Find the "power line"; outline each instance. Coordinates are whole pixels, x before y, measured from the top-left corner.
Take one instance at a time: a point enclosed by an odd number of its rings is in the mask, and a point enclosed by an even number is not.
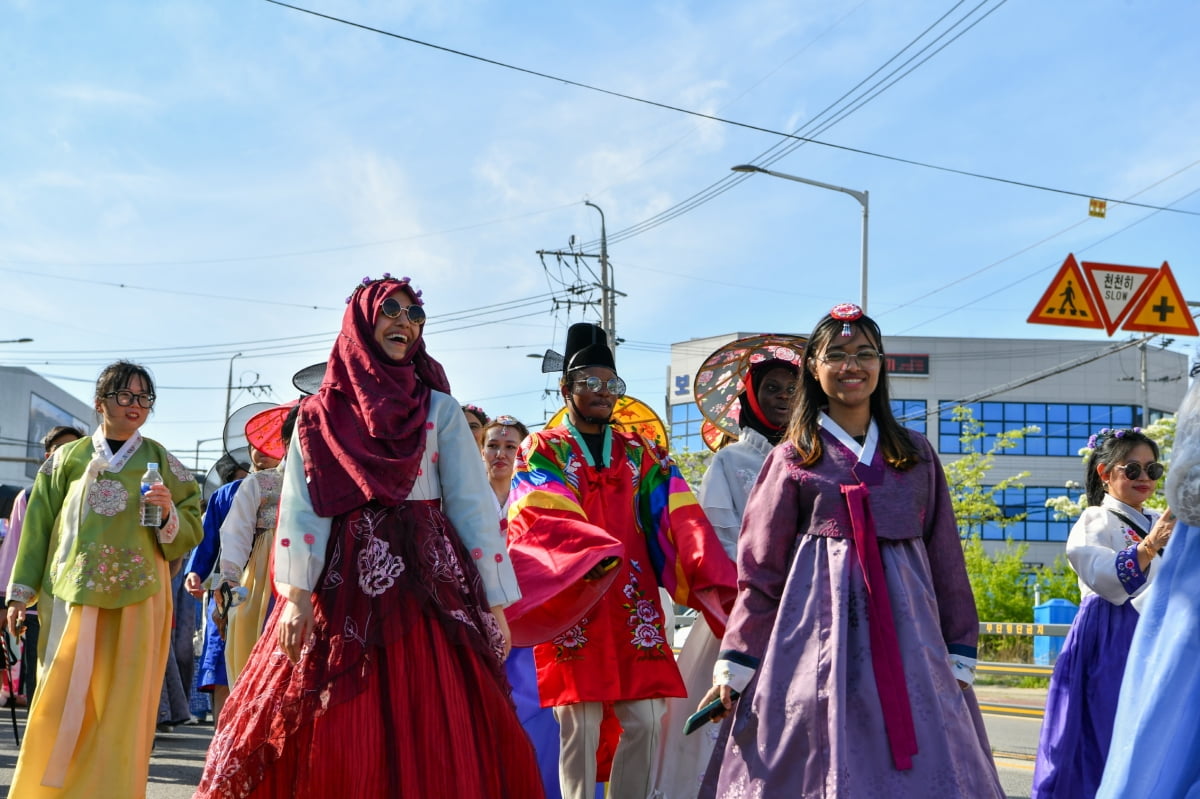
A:
[[[813,144],[856,154],[929,169],[1036,190],[1089,199],[1103,200],[1114,205],[1122,204],[1195,216],[1200,216],[1200,211],[1167,208],[1141,203],[1126,202],[1099,194],[1068,190],[953,168],[828,142],[809,137],[777,130],[639,97],[462,51],[298,6],[278,0],[264,0],[269,3],[295,11],[391,38],[517,72],[614,97],[732,126],[764,133],[803,143]],[[609,243],[617,242],[623,230],[609,235]],[[965,16],[969,16],[985,4],[981,3]],[[956,35],[954,41],[973,25]],[[1008,0],[1000,0],[1001,5]]]
[[[867,100],[861,102],[848,112],[849,105],[862,99],[869,92],[875,89],[974,13],[983,3],[953,23],[931,43],[848,102],[841,112],[834,110],[941,24],[966,1],[960,0],[872,72],[792,132],[793,137],[806,132],[812,135],[819,135],[865,104]],[[747,174],[726,174],[721,179],[673,206],[651,217],[610,236],[610,241],[621,241],[659,226],[711,200],[751,177]],[[805,140],[796,141],[785,137],[754,158],[753,162],[763,166],[772,165],[805,144]],[[871,96],[871,100],[914,70],[910,70]],[[946,42],[942,47],[913,67],[920,66],[951,42]],[[954,42],[965,30],[954,37]],[[833,116],[823,121],[828,114]]]
[[[907,414],[901,417],[897,417],[897,421],[906,421],[940,415],[946,411],[962,405],[966,405],[1034,383],[1094,362],[1127,349],[1145,344],[1160,334],[1153,333],[1118,344],[1111,345],[1097,354],[1090,354],[1040,371],[995,387],[978,392],[947,403],[940,404],[932,410],[920,413]]]

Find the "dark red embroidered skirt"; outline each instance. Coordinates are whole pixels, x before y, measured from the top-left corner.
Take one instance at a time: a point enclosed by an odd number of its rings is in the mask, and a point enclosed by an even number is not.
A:
[[[316,633],[295,666],[277,648],[275,628],[285,603],[279,602],[224,708],[196,795],[197,799],[259,797],[477,797],[523,799],[544,795],[533,748],[513,709],[498,652],[499,638],[478,574],[466,550],[436,502],[410,502],[396,509],[369,505],[334,520],[325,570],[314,594]]]

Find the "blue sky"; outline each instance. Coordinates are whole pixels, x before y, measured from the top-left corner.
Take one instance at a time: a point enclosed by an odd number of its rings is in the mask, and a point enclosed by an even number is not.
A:
[[[727,179],[734,164],[769,162],[772,169],[871,193],[869,308],[887,334],[1105,339],[1103,332],[1029,325],[1024,321],[1069,251],[1082,260],[1155,267],[1168,260],[1186,297],[1200,301],[1200,136],[1198,3],[1167,1],[748,0],[738,3],[348,2],[304,0],[307,8],[494,61],[776,132],[796,131],[838,147],[807,143],[778,158],[787,138],[609,95],[326,20],[259,0],[149,3],[0,0],[0,275],[6,276],[0,338],[33,337],[33,344],[0,345],[0,362],[34,368],[85,399],[101,366],[120,356],[146,362],[161,385],[159,405],[145,432],[184,455],[221,431],[231,356],[235,383],[270,384],[272,401],[292,398],[291,373],[326,357],[348,293],[363,275],[409,274],[426,293],[430,351],[446,365],[457,398],[537,423],[557,408],[530,353],[561,346],[566,324],[597,313],[549,309],[554,283],[534,251],[566,248],[572,234],[593,253],[603,208],[618,291],[619,368],[633,393],[662,410],[669,342],[739,330],[805,333],[834,302],[858,299],[860,208],[850,197],[762,175],[750,176],[690,211],[632,236],[629,231]],[[951,30],[909,65],[928,60],[830,125],[822,112],[882,67],[867,87],[913,54],[888,61],[933,25],[918,47]],[[1106,220],[1087,217],[1087,199],[909,165],[843,147],[1058,189],[1180,209],[1190,214],[1111,204]],[[242,391],[233,405],[261,398]]]

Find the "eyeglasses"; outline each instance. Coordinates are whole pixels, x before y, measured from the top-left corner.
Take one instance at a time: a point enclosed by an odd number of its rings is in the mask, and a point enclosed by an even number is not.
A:
[[[854,353],[850,353],[839,350],[830,350],[818,359],[828,365],[839,367],[852,360],[855,365],[865,369],[878,366],[883,356],[883,352],[870,348],[863,348]]]
[[[422,307],[418,305],[403,306],[398,300],[393,297],[386,298],[379,309],[386,317],[394,319],[399,317],[404,313],[412,324],[420,326],[424,324],[427,318],[426,314]]]
[[[106,393],[103,398],[114,398],[118,406],[125,407],[129,407],[133,405],[135,401],[140,408],[149,409],[155,404],[156,396],[152,394],[143,393],[135,394],[127,389]]]
[[[605,381],[595,376],[589,376],[583,379],[575,380],[574,385],[577,392],[580,386],[585,387],[588,391],[597,392],[603,388],[610,394],[619,397],[624,396],[626,391],[626,384],[624,380],[618,377],[614,377]]]
[[[1126,464],[1118,465],[1111,468],[1124,470],[1126,478],[1130,480],[1136,480],[1140,478],[1143,470],[1143,466],[1136,462],[1131,462]],[[1144,467],[1147,477],[1152,480],[1157,480],[1163,476],[1165,469],[1163,465],[1157,462],[1151,462]]]

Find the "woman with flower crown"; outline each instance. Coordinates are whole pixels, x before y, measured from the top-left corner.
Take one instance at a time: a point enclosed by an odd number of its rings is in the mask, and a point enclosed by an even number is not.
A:
[[[1066,546],[1067,559],[1078,576],[1082,603],[1056,662],[1050,683],[1034,772],[1031,799],[1092,799],[1099,787],[1109,749],[1121,681],[1139,617],[1135,601],[1145,594],[1155,573],[1153,564],[1172,533],[1175,518],[1168,512],[1161,516],[1143,505],[1154,493],[1163,473],[1157,444],[1138,429],[1104,429],[1090,439],[1085,476],[1086,508],[1070,532]]]
[[[727,715],[700,792],[700,797],[841,797],[850,799],[1003,799],[972,687],[979,622],[944,473],[931,444],[917,432],[901,427],[891,412],[881,331],[856,305],[838,304],[816,324],[808,342],[787,436],[769,453],[745,505],[737,548],[738,592],[713,672],[713,687],[700,705],[719,697]]]
[[[1200,614],[1196,613],[1200,595],[1200,345],[1196,346],[1191,368],[1192,384],[1177,413],[1170,472],[1165,481],[1165,493],[1171,512],[1177,516],[1172,545],[1163,553],[1154,589],[1146,601],[1133,640],[1121,689],[1110,750],[1097,799],[1161,799],[1165,797],[1195,797],[1200,781],[1200,719],[1195,712],[1200,691],[1200,674],[1194,662],[1200,649]]]
[[[196,797],[216,797],[541,797],[543,792],[532,747],[513,710],[502,664],[509,645],[503,608],[520,597],[476,444],[439,363],[425,352],[423,301],[408,279],[385,277],[380,281],[364,280],[351,297],[319,393],[302,400],[285,472],[275,540],[275,584],[280,598],[220,718]]]

